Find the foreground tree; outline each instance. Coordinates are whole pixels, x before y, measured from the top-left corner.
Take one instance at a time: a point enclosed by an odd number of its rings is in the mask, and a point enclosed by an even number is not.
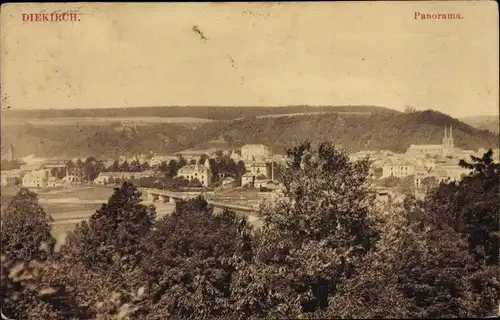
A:
[[[150,256],[143,262],[143,268],[149,279],[149,300],[142,305],[143,309],[134,316],[146,319],[182,319],[233,318],[234,314],[230,304],[230,294],[231,278],[235,271],[233,260],[248,259],[251,254],[251,229],[244,218],[240,218],[233,212],[226,210],[220,214],[215,214],[205,200],[200,198],[178,203],[174,212],[158,221],[155,229],[145,241]]]
[[[147,255],[142,246],[142,241],[149,233],[156,215],[154,207],[142,205],[139,191],[131,184],[126,182],[119,188],[115,188],[114,192],[106,203],[92,215],[89,221],[80,223],[73,232],[68,234],[66,245],[62,249],[62,253],[60,257],[61,273],[65,276],[65,280],[79,297],[81,305],[88,305],[94,314],[104,319],[111,319],[118,311],[119,307],[133,302],[138,291],[145,282],[141,272],[140,263]]]
[[[470,174],[457,183],[452,182],[441,185],[430,193],[420,205],[421,209],[420,222],[433,230],[439,230],[441,237],[446,234],[456,239],[453,243],[457,256],[461,257],[460,271],[463,279],[454,284],[459,287],[458,293],[460,297],[460,308],[449,312],[451,316],[468,317],[480,317],[489,316],[496,313],[499,302],[498,298],[500,294],[499,261],[499,214],[500,200],[499,196],[500,172],[500,163],[493,161],[493,154],[491,149],[481,157],[471,157],[472,162],[461,161],[460,165],[470,170]],[[436,243],[438,247],[443,247],[443,243]]]
[[[381,239],[378,243],[374,261],[370,261],[370,268],[387,269],[386,276],[376,287],[388,288],[375,297],[387,299],[387,293],[391,293],[392,300],[387,302],[393,307],[386,311],[385,317],[431,318],[438,317],[482,317],[496,315],[500,290],[498,259],[498,209],[499,205],[498,190],[499,177],[498,166],[492,160],[490,151],[481,158],[472,158],[472,163],[461,161],[462,165],[472,170],[470,174],[458,183],[453,182],[443,183],[431,190],[422,202],[410,197],[401,205],[393,204],[387,208],[379,226]],[[367,303],[365,308],[354,303],[341,304],[340,301],[366,301],[367,293],[366,289],[361,289],[376,278],[369,272],[365,272],[343,289],[344,293],[339,297],[338,304],[342,316],[355,316],[360,317],[372,311],[372,302]]]
[[[0,291],[2,311],[6,316],[16,319],[77,319],[86,317],[86,313],[76,306],[75,301],[72,296],[67,294],[64,284],[58,282],[59,274],[53,270],[54,262],[48,259],[53,258],[55,241],[51,235],[51,217],[47,215],[38,203],[37,193],[22,188],[8,203],[2,212],[1,229],[1,248],[2,252],[1,263],[1,278]]]
[[[0,236],[1,242],[2,254],[6,255],[9,259],[22,261],[41,260],[46,260],[55,244],[55,240],[51,234],[51,225],[52,217],[48,216],[38,202],[38,197],[36,193],[22,187],[8,202],[6,206],[2,211],[1,224],[1,232]]]
[[[233,295],[236,309],[240,312],[242,317],[261,317],[268,316],[280,318],[313,317],[323,317],[329,305],[329,300],[336,295],[338,285],[356,273],[356,268],[371,249],[377,236],[369,217],[369,212],[375,195],[367,179],[369,167],[368,159],[352,163],[345,153],[329,143],[323,143],[314,148],[307,142],[288,151],[289,163],[284,172],[285,198],[272,205],[261,207],[261,216],[264,222],[255,259],[252,264],[243,264],[233,287]]]

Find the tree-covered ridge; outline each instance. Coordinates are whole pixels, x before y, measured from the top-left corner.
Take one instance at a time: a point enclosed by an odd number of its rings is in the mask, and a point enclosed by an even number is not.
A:
[[[409,113],[376,113],[369,115],[350,115],[334,114],[258,119],[254,118],[234,121],[229,123],[217,122],[207,124],[191,132],[190,140],[206,136],[205,140],[215,136],[221,136],[232,145],[241,145],[249,143],[261,143],[272,147],[276,151],[280,152],[285,148],[304,140],[319,141],[331,140],[354,152],[362,150],[391,150],[395,152],[403,152],[412,144],[441,144],[445,125],[449,127],[453,125],[453,134],[456,147],[468,150],[474,150],[499,146],[499,136],[485,130],[479,130],[441,113],[433,111],[424,111]]]
[[[299,105],[297,106],[279,106],[275,107],[241,106],[170,106],[118,108],[88,109],[66,109],[32,110],[16,110],[12,109],[2,112],[2,116],[10,118],[18,118],[22,119],[31,118],[36,118],[40,119],[49,118],[94,117],[181,117],[200,118],[218,120],[230,120],[242,117],[254,117],[259,116],[317,112],[341,112],[368,113],[385,111],[390,112],[398,112],[386,108],[375,106],[317,106]]]
[[[185,126],[174,124],[150,125],[140,126],[136,128],[124,127],[118,124],[112,124],[100,126],[66,126],[62,125],[46,126],[37,126],[29,124],[2,127],[2,145],[14,144],[16,156],[24,156],[32,154],[41,157],[86,157],[90,155],[99,155],[99,158],[117,158],[121,156],[131,156],[143,153],[146,154],[152,151],[156,153],[175,152],[190,144],[184,139],[184,135],[191,129]]]
[[[318,141],[331,140],[351,151],[386,149],[396,152],[403,152],[412,144],[441,144],[445,125],[452,126],[456,147],[469,150],[498,147],[498,135],[488,131],[474,128],[448,116],[434,111],[399,113],[386,111],[367,114],[341,114],[333,113],[272,118],[247,118],[230,121],[217,121],[190,128],[179,124],[167,124],[147,125],[119,130],[117,125],[76,127],[70,126],[11,126],[2,130],[2,143],[13,143],[17,155],[27,155],[33,153],[39,156],[54,156],[85,157],[91,155],[99,155],[104,158],[114,158],[154,152],[159,154],[172,153],[206,144],[223,137],[225,143],[220,147],[227,148],[238,148],[245,144],[260,143],[267,145],[277,152],[282,153],[284,149],[304,140]]]
[[[157,220],[155,209],[140,202],[140,193],[131,183],[123,183],[88,221],[79,224],[62,247],[50,235],[49,218],[37,202],[35,193],[22,189],[8,204],[2,213],[2,281],[0,289],[3,314],[18,319],[270,319],[297,318],[313,319],[346,318],[466,318],[498,315],[500,288],[498,259],[499,249],[499,206],[500,164],[493,160],[492,152],[460,162],[472,173],[459,182],[442,183],[434,188],[421,201],[409,196],[402,202],[377,203],[368,176],[369,159],[351,161],[343,149],[327,142],[314,145],[303,143],[287,150],[288,162],[282,173],[285,186],[284,196],[275,202],[262,204],[258,212],[264,226],[256,231],[242,218],[230,211],[216,212],[202,197],[177,203],[174,212]]]

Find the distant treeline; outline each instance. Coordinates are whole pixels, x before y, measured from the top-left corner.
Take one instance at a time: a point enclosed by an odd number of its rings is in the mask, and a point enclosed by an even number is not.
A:
[[[453,134],[456,147],[469,150],[477,150],[481,148],[497,148],[499,144],[498,134],[475,128],[449,116],[435,111],[424,111],[411,113],[381,112],[368,115],[342,114],[337,113],[268,118],[247,118],[231,121],[216,121],[191,128],[178,124],[160,124],[130,128],[124,128],[119,125],[99,126],[35,126],[31,125],[15,126],[2,129],[2,143],[13,143],[16,149],[16,154],[21,155],[85,157],[93,154],[108,158],[148,153],[168,154],[190,148],[205,146],[211,142],[222,138],[224,142],[214,145],[221,148],[238,148],[245,144],[258,143],[268,145],[274,152],[283,153],[285,148],[297,141],[331,141],[353,152],[364,150],[391,150],[395,152],[403,152],[412,144],[441,144],[445,126],[453,126]]]
[[[361,112],[370,113],[379,111],[389,111],[389,109],[375,106],[317,106],[302,105],[298,106],[263,107],[251,106],[242,107],[236,106],[227,106],[223,107],[213,106],[184,106],[150,107],[117,108],[99,109],[76,109],[64,110],[60,109],[40,110],[10,110],[3,115],[13,118],[49,118],[72,117],[190,117],[211,119],[218,120],[229,120],[242,117],[253,117],[257,116],[294,113],[323,112]]]

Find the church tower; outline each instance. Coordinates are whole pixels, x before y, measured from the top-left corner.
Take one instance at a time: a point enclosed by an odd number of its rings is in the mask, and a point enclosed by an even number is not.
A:
[[[450,128],[450,132],[448,138],[448,147],[451,149],[455,148],[454,147],[454,143],[452,131],[452,125]]]
[[[447,131],[447,127],[445,124],[444,135],[442,142],[442,146],[443,150],[448,148],[448,144],[449,140],[448,142]]]
[[[15,160],[14,147],[12,143],[10,143],[9,148],[8,159],[9,161],[13,161]]]
[[[443,157],[449,156],[452,152],[454,148],[454,143],[452,130],[452,126],[450,126],[449,131],[448,133],[448,129],[447,126],[445,126],[445,130],[443,139],[442,150]]]

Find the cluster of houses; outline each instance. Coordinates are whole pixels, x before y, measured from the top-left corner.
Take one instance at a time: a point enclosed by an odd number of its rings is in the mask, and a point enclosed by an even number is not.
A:
[[[364,151],[352,154],[350,159],[354,160],[369,156],[372,161],[370,172],[371,177],[375,179],[385,179],[390,177],[403,178],[409,177],[413,178],[415,189],[421,188],[426,178],[433,178],[439,182],[447,180],[457,181],[470,172],[466,169],[458,165],[459,159],[469,159],[471,155],[482,155],[486,150],[471,151],[459,149],[454,147],[452,128],[445,128],[442,144],[436,145],[411,145],[404,154],[399,154],[388,151]],[[212,181],[213,173],[211,169],[209,159],[217,157],[220,153],[231,158],[236,162],[243,161],[247,172],[241,176],[241,182],[237,181],[235,177],[222,175],[220,188],[226,189],[240,187],[276,189],[281,185],[274,178],[274,163],[284,163],[286,157],[279,155],[273,155],[267,146],[260,144],[249,144],[243,146],[238,150],[218,148],[184,150],[171,155],[141,155],[128,159],[121,157],[119,161],[134,161],[142,164],[146,162],[152,167],[171,160],[187,159],[188,164],[179,169],[177,175],[189,181],[196,180],[204,187],[209,187]],[[15,170],[1,171],[1,185],[6,186],[20,184],[27,187],[45,187],[68,186],[82,183],[81,175],[68,172],[64,160],[56,161],[42,162],[32,165],[25,165]],[[114,181],[145,178],[150,177],[159,177],[159,173],[153,170],[138,172],[102,172],[93,180],[94,184],[106,185]],[[111,165],[115,160],[110,160],[106,165]],[[11,152],[10,158],[14,157],[12,149]],[[499,150],[494,150],[496,155]],[[206,159],[201,162],[202,157]]]
[[[416,189],[424,187],[422,182],[427,178],[433,178],[436,182],[451,181],[458,181],[469,174],[470,170],[459,166],[460,159],[470,159],[471,156],[481,156],[486,152],[486,148],[475,151],[456,148],[454,144],[452,128],[445,128],[442,144],[436,145],[411,145],[404,154],[399,154],[388,151],[365,151],[356,153],[351,155],[352,160],[360,159],[364,157],[369,156],[372,161],[371,176],[376,179],[385,179],[390,177],[403,178],[409,177],[413,178],[413,184]],[[494,150],[494,154],[498,154],[498,150]]]
[[[233,176],[221,176],[222,188],[232,188],[240,186],[259,188],[263,187],[271,189],[275,188],[278,184],[274,179],[274,161],[284,161],[283,157],[273,156],[267,146],[258,144],[244,145],[240,150],[222,150],[214,148],[205,150],[197,150],[193,149],[182,151],[170,156],[154,155],[150,156],[140,155],[130,159],[120,158],[119,161],[136,161],[140,163],[148,162],[151,167],[172,160],[178,160],[182,157],[187,160],[188,164],[179,169],[177,175],[189,181],[196,180],[200,182],[203,187],[209,187],[211,183],[213,174],[208,159],[216,157],[219,152],[230,157],[236,162],[244,161],[247,171],[241,178],[241,186]],[[82,183],[81,175],[73,172],[68,172],[65,160],[53,160],[49,161],[40,161],[34,164],[24,165],[19,169],[15,170],[2,171],[1,176],[2,186],[17,185],[28,187],[53,187],[77,185]],[[138,172],[102,172],[91,182],[95,184],[104,185],[117,181],[150,177],[159,177],[159,173],[153,170]],[[105,165],[111,165],[115,160],[110,160]],[[201,157],[206,157],[204,162],[200,164]]]
[[[1,171],[1,185],[4,186],[21,185],[25,187],[54,187],[68,185],[75,185],[81,183],[81,178],[77,175],[67,173],[66,164],[54,161],[44,162],[33,164],[21,165],[21,168],[12,170]]]
[[[208,159],[216,157],[216,153],[220,151],[224,155],[229,156],[235,163],[242,161],[245,165],[247,172],[241,176],[241,186],[246,187],[274,189],[280,184],[275,181],[273,167],[275,162],[280,163],[284,161],[284,157],[277,155],[273,155],[267,146],[260,144],[249,144],[241,147],[241,150],[222,150],[213,148],[205,150],[196,150],[192,149],[176,153],[176,156],[182,157],[188,161],[195,160],[195,164],[186,165],[179,170],[178,175],[188,180],[197,179],[204,186],[208,186],[212,178],[212,173],[210,168]],[[233,188],[238,186],[235,177],[229,176],[223,176],[221,184],[221,188]],[[203,164],[198,164],[203,155],[209,156]]]

